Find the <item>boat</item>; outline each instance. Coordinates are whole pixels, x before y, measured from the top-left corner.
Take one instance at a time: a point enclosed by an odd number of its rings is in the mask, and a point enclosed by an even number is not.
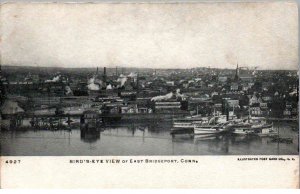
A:
[[[273,128],[273,124],[264,124],[260,126],[256,125],[252,126],[253,131],[254,129],[254,134],[260,136],[260,137],[264,137],[277,136],[278,134]]]
[[[186,116],[182,118],[174,118],[173,121],[173,127],[171,130],[171,134],[192,133],[194,132],[194,129],[195,125],[201,125],[208,124],[209,120],[209,118],[207,117],[203,117],[202,115],[198,114],[198,105],[197,107],[197,111],[196,115],[188,116]]]
[[[242,121],[236,120],[232,122],[227,126],[232,133],[236,135],[247,135],[252,134],[254,133],[254,129],[251,128],[252,125],[249,123],[244,122]]]
[[[220,124],[210,125],[195,125],[194,130],[194,135],[200,135],[217,134],[221,134],[219,133],[227,131],[228,127],[227,129],[227,123],[218,123]]]
[[[203,117],[200,115],[197,115],[193,116],[189,116],[181,118],[177,118],[173,119],[173,125],[171,129],[171,134],[180,134],[189,133],[193,133],[195,125],[201,123],[201,124],[206,123],[208,123],[208,119],[207,117]]]
[[[249,127],[243,126],[245,127],[238,127],[234,129],[233,134],[240,135],[247,135],[254,134],[254,130],[250,127]]]
[[[251,124],[251,129],[253,130],[253,134],[262,137],[276,136],[277,134],[273,127],[273,123],[271,124],[267,124],[267,121],[265,117],[251,117],[248,119],[248,123]]]
[[[250,112],[250,108],[249,110],[249,115],[247,119],[241,120],[241,119],[233,121],[236,124],[234,124],[230,127],[233,129],[231,129],[234,134],[241,135],[257,135],[263,137],[276,135],[276,133],[273,129],[273,124],[267,124],[267,119],[264,117],[255,117],[251,116]]]
[[[227,116],[225,115],[221,115],[209,117],[201,117],[203,116],[197,114],[193,116],[189,116],[182,118],[173,119],[173,127],[171,130],[171,134],[181,134],[185,133],[202,134],[213,134],[218,132],[222,127],[222,131],[224,130],[222,125],[227,124]]]
[[[252,124],[253,127],[260,127],[264,125],[267,125],[267,121],[265,117],[254,117],[250,116],[248,120],[248,123]]]
[[[194,142],[202,141],[206,141],[215,140],[219,139],[220,136],[213,134],[200,134],[195,136],[194,137]]]
[[[207,118],[206,122],[201,122],[195,123],[194,121],[194,135],[198,135],[215,134],[219,134],[219,133],[227,131],[227,126],[229,123],[227,120],[227,116],[225,115],[217,115],[219,116],[214,116],[209,119],[209,121]]]
[[[179,129],[193,129],[194,126],[193,121],[182,119],[183,120],[179,120],[173,121],[173,128],[174,130]]]

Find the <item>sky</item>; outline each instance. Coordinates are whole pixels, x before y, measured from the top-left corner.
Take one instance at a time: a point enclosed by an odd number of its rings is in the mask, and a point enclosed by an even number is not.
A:
[[[77,4],[26,4],[22,3],[16,4],[5,4],[1,6],[0,21],[1,47],[1,64],[8,65],[52,66],[69,67],[94,67],[99,66],[116,67],[179,68],[205,67],[220,68],[235,68],[237,63],[243,67],[258,67],[258,69],[298,69],[298,25],[297,4],[290,2],[271,2],[267,3],[157,3],[125,3]]]

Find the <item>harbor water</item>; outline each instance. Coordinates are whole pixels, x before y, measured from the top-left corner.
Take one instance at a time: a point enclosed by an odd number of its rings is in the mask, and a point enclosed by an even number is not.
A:
[[[246,136],[235,136],[230,134],[219,136],[195,136],[187,134],[177,135],[173,136],[169,134],[172,126],[170,122],[144,122],[142,123],[120,123],[117,125],[103,127],[100,132],[91,134],[82,134],[79,127],[75,127],[70,130],[35,130],[31,129],[15,131],[1,131],[1,140],[0,147],[2,156],[96,156],[119,155],[215,155],[287,155],[298,154],[298,147],[299,141],[298,130],[295,130],[296,123],[280,122],[274,123],[274,127],[279,131],[279,136],[285,138],[292,138],[292,144],[284,143],[272,142],[270,137]]]

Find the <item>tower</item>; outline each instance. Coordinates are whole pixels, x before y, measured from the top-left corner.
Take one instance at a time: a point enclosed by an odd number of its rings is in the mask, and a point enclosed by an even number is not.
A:
[[[103,81],[102,79],[103,83],[103,84],[102,88],[105,89],[106,89],[107,84],[106,86],[107,82],[107,78],[106,71],[106,67],[104,67],[103,74]]]
[[[139,72],[137,72],[136,85],[137,93],[139,90]]]
[[[104,83],[106,80],[106,67],[104,67],[103,78]]]
[[[236,71],[234,80],[237,81],[238,81],[239,77],[239,67],[237,62],[237,64]]]

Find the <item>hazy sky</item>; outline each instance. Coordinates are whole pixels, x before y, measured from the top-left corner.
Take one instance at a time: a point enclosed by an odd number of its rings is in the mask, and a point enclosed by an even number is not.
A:
[[[237,62],[242,66],[257,66],[261,69],[298,69],[298,25],[297,4],[289,2],[273,2],[271,3],[200,3],[138,4],[134,3],[128,4],[27,4],[6,4],[1,7],[1,56],[2,64],[9,65],[56,66],[73,67],[118,66],[168,68],[212,67],[235,68]]]

